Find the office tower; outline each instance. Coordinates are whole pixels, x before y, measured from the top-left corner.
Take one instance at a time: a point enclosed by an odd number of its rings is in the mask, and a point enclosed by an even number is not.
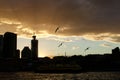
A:
[[[31,45],[32,57],[33,59],[37,59],[38,57],[38,40],[36,40],[36,36],[33,36],[33,39],[31,41]]]
[[[3,35],[0,35],[0,58],[2,58],[3,50]]]
[[[116,49],[112,49],[112,54],[116,55],[120,55],[120,51],[119,47],[114,48]]]
[[[21,58],[24,59],[31,59],[32,58],[31,51],[27,45],[26,47],[24,47],[22,51],[22,55]]]
[[[20,50],[18,48],[16,51],[16,57],[15,58],[19,59],[20,57]]]
[[[16,54],[16,49],[17,51],[16,47],[17,49],[17,34],[15,34],[11,32],[6,32],[4,35],[3,42],[4,40],[3,47],[3,57],[6,58],[15,58]]]

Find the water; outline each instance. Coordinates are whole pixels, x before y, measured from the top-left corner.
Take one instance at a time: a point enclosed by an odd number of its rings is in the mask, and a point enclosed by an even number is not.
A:
[[[85,73],[73,74],[72,73],[70,74],[64,73],[66,74],[51,74],[47,73],[49,74],[44,73],[43,74],[41,73],[24,72],[17,72],[19,73],[9,72],[11,73],[5,72],[3,73],[2,71],[0,74],[0,80],[120,80],[120,72],[89,72]]]

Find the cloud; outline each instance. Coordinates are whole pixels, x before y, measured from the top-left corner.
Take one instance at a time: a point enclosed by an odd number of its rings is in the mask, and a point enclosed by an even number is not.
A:
[[[51,40],[63,42],[73,42],[73,40],[72,39],[68,39],[68,37],[58,36],[60,37],[56,36],[50,36],[52,37],[47,37],[47,40]]]
[[[112,46],[106,43],[102,44],[99,46],[106,47],[110,47]]]
[[[120,41],[119,37],[120,39],[120,34],[115,34],[109,33],[105,33],[97,34],[93,33],[91,34],[87,34],[83,35],[83,38],[86,39],[94,41],[100,40],[98,41],[104,40],[105,41],[114,43],[115,42],[119,42]]]
[[[77,46],[73,46],[72,49],[73,50],[79,49],[79,47]]]
[[[0,19],[5,19],[9,21],[7,22],[16,22],[12,24],[7,23],[3,25],[4,24],[0,25],[5,27],[4,28],[8,30],[4,30],[0,26],[0,32],[11,31],[19,33],[21,35],[32,35],[34,31],[37,34],[48,34],[55,35],[72,36],[76,36],[91,35],[93,32],[95,35],[100,34],[110,33],[116,35],[120,34],[119,32],[120,28],[120,22],[119,24],[120,18],[120,1],[118,0],[74,0],[0,0]],[[99,36],[93,37],[93,38],[97,40],[102,39],[100,40],[105,39],[110,37],[112,39],[116,39],[117,42],[119,42],[119,38],[118,36],[114,36],[108,35],[110,36],[103,36],[97,37]],[[54,32],[55,28],[59,25],[62,27],[58,33],[56,35]],[[22,26],[22,28],[18,28],[18,26]],[[44,31],[47,33],[40,33]],[[15,23],[21,23],[19,24],[15,25],[17,24]],[[12,27],[12,29],[9,28]],[[9,25],[10,27],[7,26]]]
[[[7,31],[9,31],[17,33],[16,27],[17,27],[21,24],[17,23],[12,23],[5,21],[0,21],[0,33],[2,34]]]

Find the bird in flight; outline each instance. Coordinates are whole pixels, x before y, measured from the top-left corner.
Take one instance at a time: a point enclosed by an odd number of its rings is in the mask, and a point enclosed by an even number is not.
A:
[[[84,51],[87,52],[85,51],[89,50],[90,47],[87,47]]]
[[[60,27],[58,26],[55,31],[55,33],[58,31]]]
[[[64,42],[62,42],[62,43],[57,46],[60,47],[62,46]]]

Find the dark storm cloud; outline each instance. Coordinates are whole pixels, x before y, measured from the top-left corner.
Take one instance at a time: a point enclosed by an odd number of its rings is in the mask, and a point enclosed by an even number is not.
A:
[[[59,25],[66,29],[62,30],[64,31],[59,31],[58,35],[59,34],[66,35],[83,35],[89,33],[96,33],[94,34],[102,33],[106,33],[119,34],[120,26],[119,20],[120,22],[120,0],[0,0],[0,18],[5,18],[16,21],[21,22],[22,25],[27,26],[29,26],[27,27],[34,30],[37,32],[39,32],[41,30],[45,30],[49,32],[49,33],[53,33],[54,32],[54,28],[56,28],[57,25]],[[46,23],[47,27],[40,26]],[[51,26],[52,26],[54,27],[50,27]]]

